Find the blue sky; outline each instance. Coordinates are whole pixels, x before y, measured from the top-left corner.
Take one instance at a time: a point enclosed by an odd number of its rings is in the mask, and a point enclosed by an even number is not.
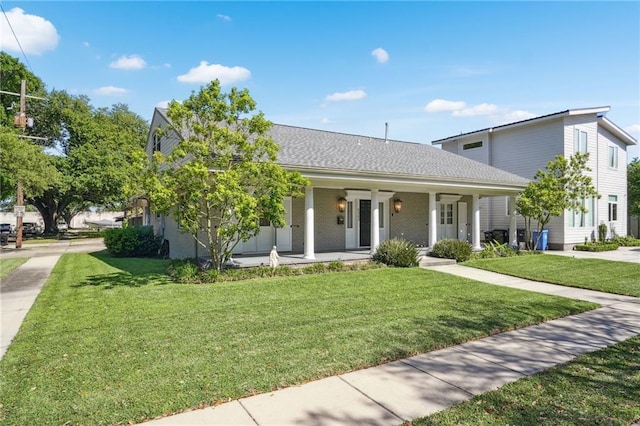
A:
[[[611,105],[608,117],[636,138],[640,138],[640,2],[144,2],[0,2],[21,43],[33,72],[44,80],[48,87],[89,96],[96,107],[122,102],[146,119],[150,119],[156,105],[183,99],[211,79],[218,77],[227,86],[247,87],[268,119],[278,123],[381,137],[388,121],[390,138],[425,143],[459,133],[567,109]],[[1,17],[1,49],[26,62],[16,45],[5,18]],[[630,150],[630,156],[640,156],[637,145]]]

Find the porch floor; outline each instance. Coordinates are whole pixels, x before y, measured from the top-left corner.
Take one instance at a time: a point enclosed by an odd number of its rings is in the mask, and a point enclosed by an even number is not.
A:
[[[346,263],[350,263],[362,261],[367,261],[371,259],[371,255],[369,250],[351,250],[347,251],[321,252],[315,253],[315,259],[305,259],[303,253],[279,253],[280,261],[280,265],[286,265],[290,266],[301,265],[305,265],[317,263],[326,263],[334,261],[340,261]],[[234,263],[240,267],[248,267],[269,266],[269,253],[264,254],[249,255],[237,255],[233,257]],[[419,249],[420,259],[420,266],[432,266],[450,264],[455,264],[455,260],[434,258],[427,255],[428,251],[426,248]]]

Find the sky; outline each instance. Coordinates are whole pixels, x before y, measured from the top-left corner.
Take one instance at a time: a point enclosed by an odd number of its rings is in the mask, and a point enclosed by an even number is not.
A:
[[[275,123],[384,138],[386,122],[390,139],[424,143],[449,136],[573,108],[611,106],[607,117],[634,137],[640,140],[640,2],[272,2],[174,2],[156,1],[132,2],[0,1],[5,14],[0,17],[0,49],[18,58],[51,89],[89,96],[94,107],[123,103],[149,121],[156,106],[165,106],[171,99],[182,100],[216,77],[227,91],[230,87],[248,88],[259,109]],[[638,145],[629,149],[629,158],[640,156]]]

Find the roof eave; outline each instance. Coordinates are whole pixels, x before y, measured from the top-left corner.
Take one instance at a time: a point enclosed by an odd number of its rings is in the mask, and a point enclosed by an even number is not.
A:
[[[627,145],[636,145],[638,141],[629,134],[606,117],[602,117],[601,122],[602,126],[613,134],[617,137],[624,143]]]
[[[495,131],[499,131],[516,128],[533,124],[536,124],[566,116],[590,114],[602,114],[608,112],[611,108],[608,106],[600,106],[602,107],[597,107],[567,110],[542,116],[516,122],[493,127],[486,128],[480,130],[453,136],[437,140],[431,142],[432,145],[439,145],[457,140],[464,137],[464,138],[480,134],[491,133]]]

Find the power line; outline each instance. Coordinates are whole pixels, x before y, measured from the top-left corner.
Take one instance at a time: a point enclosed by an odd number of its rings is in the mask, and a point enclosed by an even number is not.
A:
[[[14,30],[8,17],[4,8],[0,2],[0,9],[1,9],[14,37],[15,38],[17,43],[28,66],[32,73],[35,74],[28,59]]]

